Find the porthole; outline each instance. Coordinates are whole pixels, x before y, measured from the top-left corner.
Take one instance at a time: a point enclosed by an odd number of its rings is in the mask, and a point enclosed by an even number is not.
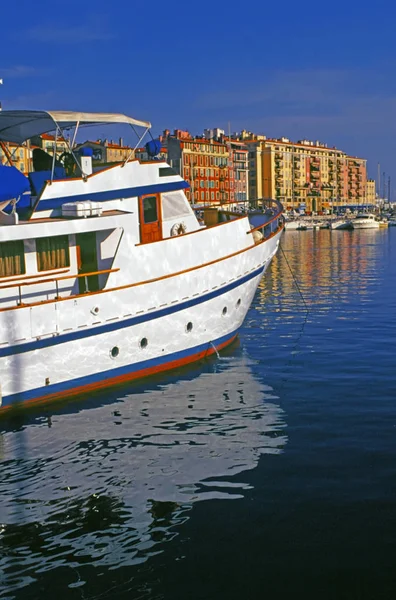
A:
[[[110,354],[113,359],[118,357],[120,350],[119,352],[119,347],[115,346],[111,349]]]
[[[239,307],[241,304],[241,299],[239,298],[236,303],[236,308],[240,308]]]
[[[222,311],[222,315],[225,316],[227,313],[227,307],[225,306]]]
[[[140,340],[140,344],[139,344],[141,349],[143,349],[147,347],[148,343],[147,337],[146,339],[145,337]]]
[[[99,306],[95,306],[91,309],[91,312],[93,315],[97,315],[99,312],[100,311]]]
[[[192,331],[193,327],[193,323],[192,322],[188,322],[186,326],[186,330],[188,333]]]

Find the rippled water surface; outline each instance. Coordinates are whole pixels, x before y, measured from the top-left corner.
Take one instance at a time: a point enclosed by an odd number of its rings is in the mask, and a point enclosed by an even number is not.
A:
[[[282,247],[257,293],[237,344],[219,359],[158,379],[21,416],[16,420],[0,421],[0,594],[3,598],[138,599],[298,598],[375,599],[396,597],[396,230],[285,232]]]

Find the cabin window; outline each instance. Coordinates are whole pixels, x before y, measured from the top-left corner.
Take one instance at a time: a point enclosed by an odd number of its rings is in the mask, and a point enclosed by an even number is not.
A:
[[[157,206],[157,200],[156,196],[148,196],[143,198],[143,202],[144,222],[146,223],[150,223],[158,221]]]
[[[38,271],[44,271],[62,268],[70,266],[69,243],[67,234],[64,236],[60,236],[37,239],[36,243],[37,261]]]
[[[17,241],[7,242],[0,243],[0,277],[6,277],[20,275],[24,274],[26,272],[24,254],[24,245],[22,239]]]
[[[164,221],[182,217],[193,216],[192,210],[182,190],[177,191],[161,193],[162,209],[162,216]]]

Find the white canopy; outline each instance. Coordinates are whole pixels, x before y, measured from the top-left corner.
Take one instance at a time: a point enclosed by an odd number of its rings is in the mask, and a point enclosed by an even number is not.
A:
[[[132,125],[149,128],[151,127],[150,122],[137,120],[122,114],[104,113],[93,113],[62,111],[43,111],[9,110],[0,112],[0,141],[13,142],[20,144],[25,141],[35,136],[40,135],[55,130],[58,124],[61,129],[73,127],[79,122],[79,126],[112,123],[126,123]]]

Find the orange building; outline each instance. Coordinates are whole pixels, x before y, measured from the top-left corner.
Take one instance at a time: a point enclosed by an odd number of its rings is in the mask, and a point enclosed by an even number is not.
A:
[[[188,131],[175,130],[173,135],[169,135],[167,139],[168,157],[168,162],[191,186],[186,191],[187,198],[193,203],[203,203],[213,205],[225,204],[230,202],[230,175],[229,154],[227,143],[192,136]]]

